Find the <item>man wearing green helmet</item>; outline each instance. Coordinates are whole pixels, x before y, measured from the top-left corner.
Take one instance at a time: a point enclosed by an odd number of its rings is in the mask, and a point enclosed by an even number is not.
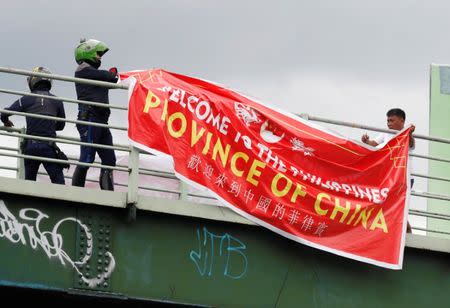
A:
[[[75,72],[75,77],[115,83],[118,82],[117,69],[113,68],[109,70],[100,70],[101,58],[109,49],[105,43],[90,38],[89,40],[81,40],[79,45],[75,49],[75,60],[79,65]],[[75,83],[76,91],[78,100],[83,100],[105,104],[105,107],[101,107],[82,104],[78,104],[78,120],[92,122],[107,124],[110,116],[109,99],[109,89],[100,86]],[[77,128],[79,132],[81,141],[89,143],[109,145],[113,145],[113,139],[109,128],[94,126],[77,124]],[[114,150],[97,148],[90,146],[81,146],[79,162],[92,163],[97,152],[103,165],[116,166],[116,159]],[[101,168],[99,181],[101,189],[106,190],[114,190],[114,186],[112,170]],[[71,185],[84,187],[88,167],[81,166],[77,166],[74,172]]]

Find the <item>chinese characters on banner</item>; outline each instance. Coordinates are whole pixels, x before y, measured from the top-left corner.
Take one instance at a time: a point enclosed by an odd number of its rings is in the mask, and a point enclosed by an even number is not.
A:
[[[203,80],[156,69],[144,71],[121,73],[121,80],[131,77],[129,109],[129,138],[137,147],[156,153],[163,153],[172,156],[177,176],[193,185],[199,185],[207,189],[227,206],[241,215],[273,231],[297,242],[353,259],[393,269],[401,269],[402,265],[406,224],[408,183],[407,178],[409,128],[397,134],[381,149],[370,149],[366,146],[346,139],[288,113],[268,107],[237,92]]]

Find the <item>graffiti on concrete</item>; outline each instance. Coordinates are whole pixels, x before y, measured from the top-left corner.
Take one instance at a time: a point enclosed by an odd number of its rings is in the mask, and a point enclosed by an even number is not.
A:
[[[16,244],[28,245],[35,250],[39,248],[43,250],[48,258],[55,258],[59,260],[62,265],[68,264],[75,269],[83,281],[90,287],[94,287],[102,282],[111,275],[115,267],[115,259],[110,252],[105,253],[110,259],[108,267],[104,272],[95,278],[86,278],[79,269],[89,261],[92,256],[93,242],[93,237],[89,228],[79,220],[73,217],[67,217],[57,221],[51,230],[42,230],[42,224],[44,220],[49,218],[49,216],[37,209],[31,208],[24,208],[20,210],[17,219],[8,209],[3,200],[0,200],[0,238],[4,238]],[[63,238],[58,229],[65,223],[71,223],[78,224],[82,232],[84,232],[86,240],[86,250],[82,257],[78,260],[73,260],[63,248]]]
[[[202,233],[199,227],[197,231],[198,251],[191,250],[190,254],[190,258],[194,263],[198,271],[201,276],[212,276],[214,271],[217,270],[225,276],[232,279],[240,279],[246,274],[248,261],[245,253],[246,245],[238,239],[226,233],[222,235],[217,235],[207,230],[207,228],[203,226]]]

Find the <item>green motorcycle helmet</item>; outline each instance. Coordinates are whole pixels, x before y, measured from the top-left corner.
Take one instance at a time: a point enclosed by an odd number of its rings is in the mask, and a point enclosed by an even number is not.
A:
[[[100,41],[93,39],[81,39],[79,45],[75,49],[75,59],[78,64],[80,64],[84,61],[94,65],[99,66],[100,62],[97,58],[97,53],[101,56],[109,50],[108,46],[104,43]]]

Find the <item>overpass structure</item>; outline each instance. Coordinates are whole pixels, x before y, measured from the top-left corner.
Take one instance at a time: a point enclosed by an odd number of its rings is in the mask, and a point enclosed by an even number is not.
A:
[[[258,226],[217,203],[214,199],[179,182],[172,173],[143,165],[143,156],[148,155],[129,145],[113,145],[114,150],[126,153],[127,162],[111,168],[124,176],[125,181],[116,183],[116,191],[102,191],[98,189],[56,185],[42,181],[32,182],[23,180],[23,158],[50,160],[42,157],[32,157],[22,154],[19,147],[2,144],[0,156],[14,159],[16,166],[0,163],[2,169],[14,173],[13,177],[0,176],[0,289],[5,294],[11,294],[17,302],[30,297],[45,303],[90,302],[102,305],[145,305],[231,307],[396,307],[400,306],[421,307],[431,304],[445,307],[449,303],[450,269],[449,257],[450,249],[448,203],[450,196],[440,193],[412,191],[413,196],[442,201],[445,208],[441,211],[410,209],[410,215],[417,215],[440,221],[435,229],[412,224],[413,234],[407,234],[403,270],[395,271],[377,267],[334,255],[296,243]],[[381,131],[385,130],[377,128],[310,116],[301,115],[309,120]],[[21,139],[25,137],[45,140],[50,138],[27,136],[22,130],[0,127],[0,135]],[[60,145],[81,144],[74,136],[59,136],[55,139]],[[415,156],[444,164],[449,164],[450,158],[426,155],[422,153]],[[0,68],[1,73],[27,75],[46,75],[16,69]],[[414,135],[427,141],[448,144],[450,140],[437,137]],[[54,79],[73,82],[96,83],[65,76],[51,75]],[[435,181],[450,182],[448,177],[414,174]],[[20,95],[29,93],[0,88],[1,93]],[[90,103],[59,97],[67,103]],[[71,167],[82,164],[70,156]],[[127,130],[124,126],[111,126],[112,130]],[[107,167],[95,162],[90,168]],[[114,88],[126,88],[120,85],[102,84]],[[109,106],[125,112],[124,106]],[[0,112],[25,115],[7,111],[2,108]]]

